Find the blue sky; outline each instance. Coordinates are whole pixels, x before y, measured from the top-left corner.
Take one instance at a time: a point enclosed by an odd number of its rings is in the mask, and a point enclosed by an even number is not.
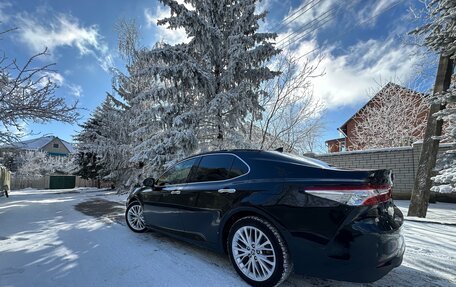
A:
[[[405,0],[361,0],[353,1],[331,0],[263,0],[258,8],[270,11],[261,29],[280,33],[278,41],[318,19],[328,19],[326,23],[303,38],[290,43],[282,40],[281,45],[288,45],[285,49],[297,56],[303,55],[311,51],[317,51],[308,55],[313,62],[318,53],[321,58],[319,69],[326,74],[314,80],[314,95],[327,106],[323,118],[326,128],[321,141],[338,137],[337,127],[341,125],[365,103],[380,84],[393,80],[408,84],[412,81],[416,84],[416,75],[423,60],[417,47],[405,44],[406,33],[417,25],[408,9],[419,1]],[[82,0],[76,1],[26,0],[0,1],[0,25],[3,30],[14,26],[19,29],[1,39],[1,48],[11,58],[16,58],[21,62],[31,55],[48,47],[50,55],[40,60],[42,64],[56,62],[55,72],[48,75],[61,86],[56,93],[70,101],[79,101],[83,122],[111,90],[110,66],[122,67],[123,63],[117,52],[117,38],[114,26],[119,19],[134,19],[140,27],[143,45],[150,46],[160,39],[175,43],[185,40],[185,34],[181,31],[170,31],[155,25],[157,19],[167,15],[167,9],[156,1],[146,0],[127,1],[113,0],[94,1]],[[53,122],[44,124],[29,124],[28,131],[42,135],[52,134],[69,141],[80,128],[76,125]],[[305,5],[314,7],[286,25],[280,25],[281,21]],[[431,88],[432,80],[428,78],[419,82],[419,88],[425,90]],[[432,76],[434,67],[427,67]],[[292,34],[288,39],[294,39]]]

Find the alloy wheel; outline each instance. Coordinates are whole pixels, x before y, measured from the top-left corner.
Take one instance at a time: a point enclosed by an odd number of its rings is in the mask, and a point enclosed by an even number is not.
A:
[[[244,226],[237,230],[233,237],[232,244],[232,255],[238,267],[242,272],[245,275],[252,280],[257,281],[264,281],[271,277],[274,272],[276,264],[276,256],[271,242],[267,236],[258,228],[251,226]]]
[[[127,214],[127,218],[128,222],[132,229],[137,230],[135,231],[140,231],[144,230],[145,226],[143,214],[143,209],[141,205],[140,204],[136,204],[132,206],[128,210]]]

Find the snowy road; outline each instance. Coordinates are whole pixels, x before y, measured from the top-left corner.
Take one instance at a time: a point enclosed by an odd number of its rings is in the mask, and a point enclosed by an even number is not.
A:
[[[0,198],[0,287],[21,286],[195,286],[246,286],[237,275],[226,258],[210,252],[152,232],[139,235],[129,231],[122,219],[123,205],[110,204],[106,209],[95,208],[92,203],[103,202],[103,199],[118,201],[118,196],[103,196],[103,192],[78,192],[72,191],[61,193],[46,191],[27,190],[12,192],[10,199]],[[407,249],[403,265],[393,271],[381,280],[371,284],[357,284],[312,278],[293,275],[283,286],[456,286],[456,226],[407,221],[404,229],[407,245]],[[450,206],[447,217],[456,217],[456,209]]]

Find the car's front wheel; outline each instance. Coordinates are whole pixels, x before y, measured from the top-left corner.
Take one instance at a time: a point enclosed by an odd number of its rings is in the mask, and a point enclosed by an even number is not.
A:
[[[227,245],[230,259],[237,273],[248,283],[253,286],[277,286],[287,278],[292,270],[292,263],[285,243],[278,231],[271,223],[261,218],[254,216],[249,216],[239,219],[231,228],[228,237]]]
[[[128,226],[132,231],[140,233],[146,231],[146,228],[143,213],[143,208],[140,202],[136,201],[134,201],[128,205],[125,216],[126,216],[126,221]]]

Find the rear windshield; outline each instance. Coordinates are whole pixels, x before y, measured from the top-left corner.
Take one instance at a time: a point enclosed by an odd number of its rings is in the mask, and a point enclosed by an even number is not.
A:
[[[319,160],[307,157],[306,157],[284,152],[278,152],[274,151],[272,152],[286,159],[301,163],[305,165],[310,166],[322,168],[331,168],[331,166],[324,162]]]

